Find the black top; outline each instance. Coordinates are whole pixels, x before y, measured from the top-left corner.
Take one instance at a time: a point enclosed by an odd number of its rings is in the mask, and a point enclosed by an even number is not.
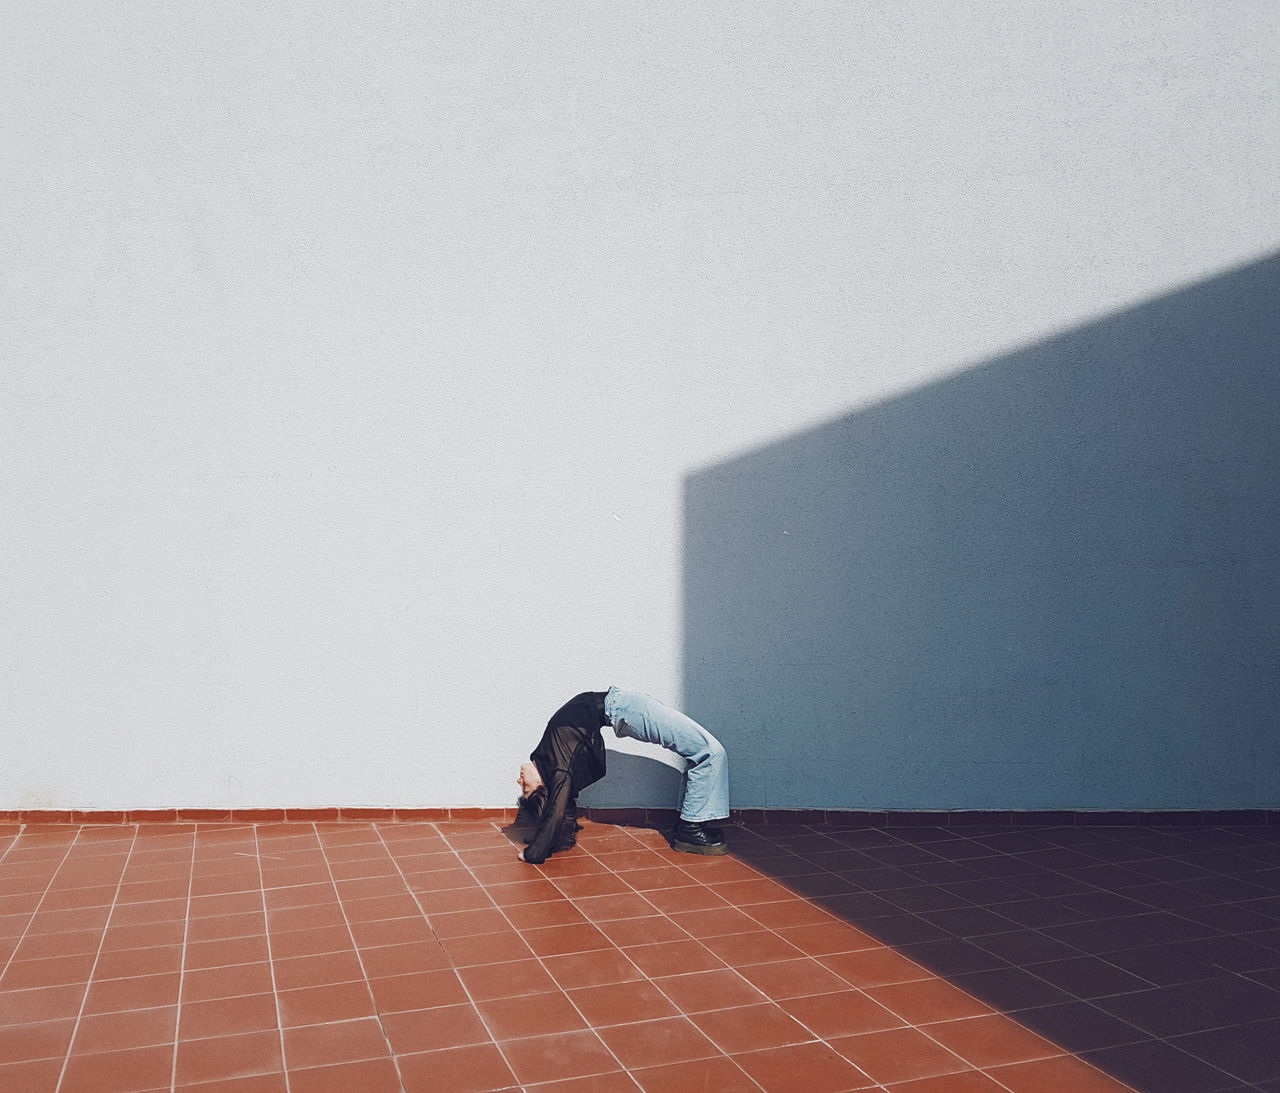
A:
[[[610,723],[604,712],[605,692],[585,692],[576,696],[559,709],[550,719],[540,741],[529,757],[537,766],[545,787],[546,799],[535,834],[524,851],[525,861],[540,865],[553,851],[569,803],[579,792],[603,777],[606,771],[605,749],[600,729]]]

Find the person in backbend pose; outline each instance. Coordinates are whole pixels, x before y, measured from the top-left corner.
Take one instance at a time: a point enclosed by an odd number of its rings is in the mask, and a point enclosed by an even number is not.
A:
[[[665,747],[686,759],[685,792],[674,830],[673,847],[679,851],[711,856],[728,852],[722,832],[706,822],[729,816],[728,771],[726,751],[710,732],[684,714],[647,695],[611,687],[606,692],[584,692],[569,700],[552,716],[529,761],[522,764],[517,781],[521,789],[520,805],[535,821],[535,830],[518,857],[532,864],[542,864],[552,853],[570,848],[576,844],[578,793],[606,775],[606,760],[601,728],[611,726],[618,737],[628,737]]]

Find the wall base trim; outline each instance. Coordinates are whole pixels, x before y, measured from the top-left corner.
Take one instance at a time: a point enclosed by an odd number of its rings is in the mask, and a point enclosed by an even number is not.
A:
[[[1280,809],[1047,811],[961,810],[948,811],[791,809],[735,809],[727,822],[766,826],[891,827],[1057,826],[1130,825],[1165,826],[1247,826],[1280,824]],[[67,824],[370,822],[513,822],[517,809],[457,807],[412,809],[337,807],[333,808],[306,808],[107,810],[0,810],[0,824],[42,825]],[[672,809],[582,808],[585,816],[603,823],[662,825],[672,822]]]

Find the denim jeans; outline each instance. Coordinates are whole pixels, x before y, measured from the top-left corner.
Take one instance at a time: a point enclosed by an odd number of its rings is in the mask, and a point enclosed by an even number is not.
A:
[[[711,733],[686,715],[645,694],[625,691],[612,686],[605,697],[605,712],[617,735],[660,745],[684,757],[688,763],[680,814],[682,819],[696,823],[729,816],[728,763],[724,748]]]

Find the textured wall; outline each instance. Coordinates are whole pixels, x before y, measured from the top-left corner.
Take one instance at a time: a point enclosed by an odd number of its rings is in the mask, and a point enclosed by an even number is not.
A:
[[[695,474],[687,488],[687,693],[691,706],[714,713],[729,751],[753,757],[737,770],[736,799],[751,805],[895,808],[1223,808],[1280,806],[1275,774],[1280,765],[1280,376],[1280,258],[1273,258],[1111,316]]]
[[[508,801],[515,764],[556,704],[580,689],[616,682],[681,702],[728,738],[727,707],[703,699],[707,667],[684,663],[685,552],[682,485],[688,476],[1138,303],[1256,259],[1277,243],[1276,7],[1255,1],[1003,4],[404,3],[397,0],[173,3],[73,0],[0,9],[0,242],[2,597],[0,807],[500,804]],[[757,777],[742,755],[739,785]]]

